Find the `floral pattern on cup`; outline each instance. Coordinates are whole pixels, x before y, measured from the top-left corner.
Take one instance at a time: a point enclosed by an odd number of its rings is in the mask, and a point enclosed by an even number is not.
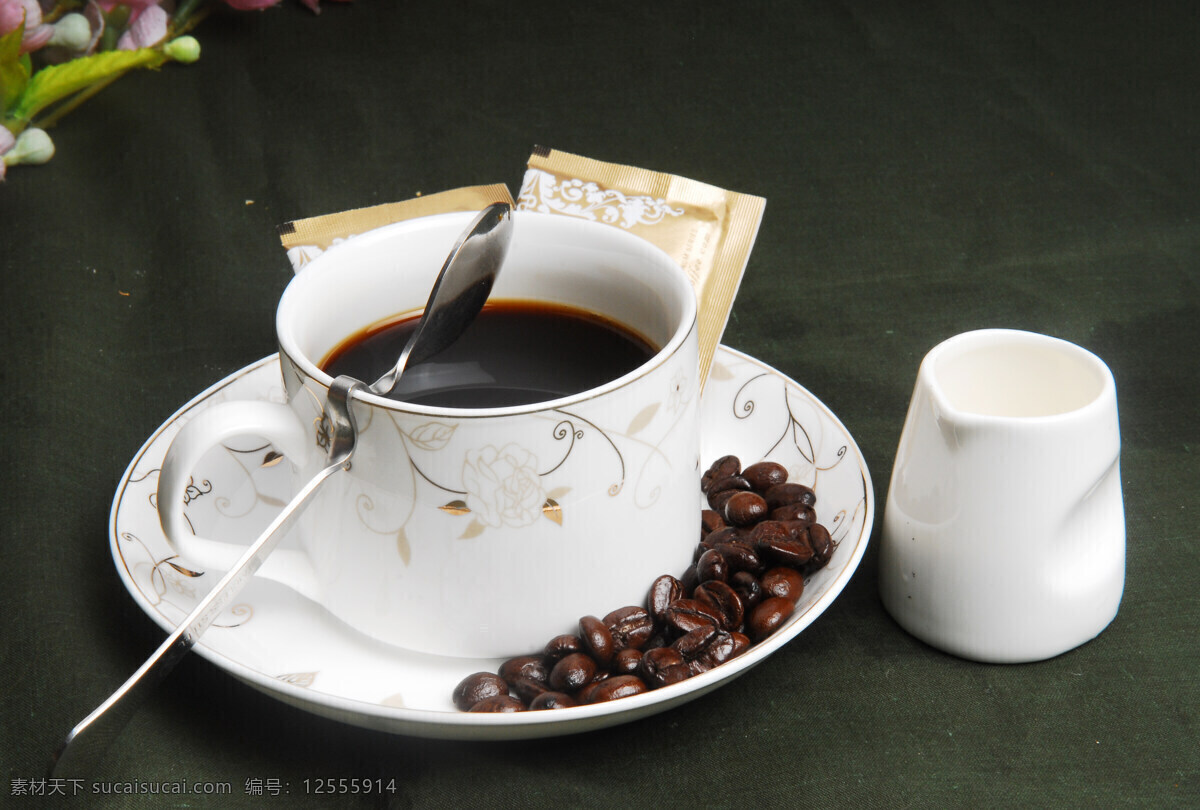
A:
[[[468,452],[464,460],[463,475],[467,506],[483,524],[494,527],[502,526],[521,527],[532,523],[539,518],[546,498],[537,469],[537,459],[530,451],[510,442],[499,449],[490,445]]]
[[[627,473],[625,459],[614,438],[633,440],[651,450],[637,474],[638,493],[633,497],[641,509],[651,508],[658,497],[658,488],[651,482],[661,466],[671,466],[655,440],[648,442],[637,434],[658,432],[660,441],[672,432],[697,393],[694,377],[678,370],[667,380],[664,399],[647,404],[622,430],[605,430],[576,413],[556,409],[553,413],[563,418],[551,429],[554,441],[565,443],[565,450],[544,464],[530,449],[508,441],[498,448],[491,444],[464,452],[461,489],[453,482],[440,481],[417,461],[417,456],[445,450],[460,425],[451,419],[430,419],[410,428],[396,417],[390,420],[408,458],[414,486],[419,479],[457,497],[436,507],[443,514],[473,518],[456,537],[461,540],[477,537],[490,528],[525,528],[544,517],[561,526],[564,520],[563,500],[572,490],[572,486],[547,487],[545,480],[565,465],[580,441],[589,435],[598,436],[612,457],[614,479],[606,494],[615,498],[625,487]],[[318,411],[312,418],[315,443],[323,452],[328,450],[330,422],[321,401],[325,388],[288,364],[289,372],[296,375],[299,388]],[[406,517],[388,528],[372,527],[379,534],[395,534],[397,551],[406,566],[411,560],[411,549],[406,530],[414,512],[410,509]],[[365,525],[379,518],[378,514],[359,514]],[[364,500],[365,512],[375,513],[375,503]],[[655,430],[647,430],[661,412],[661,422]]]

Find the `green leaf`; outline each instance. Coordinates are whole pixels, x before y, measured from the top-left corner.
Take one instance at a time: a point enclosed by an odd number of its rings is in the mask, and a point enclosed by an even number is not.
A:
[[[111,51],[78,58],[66,63],[44,67],[31,76],[20,100],[10,113],[13,117],[28,120],[47,107],[93,85],[112,80],[132,69],[159,67],[167,58],[160,51],[148,48],[129,51]]]
[[[0,61],[18,60],[20,54],[20,46],[23,36],[24,28],[23,23],[18,25],[16,29],[0,37]]]
[[[17,28],[0,38],[0,120],[6,117],[6,113],[18,100],[24,91],[30,75],[29,60],[20,54],[20,45],[23,33],[23,26],[19,24]]]

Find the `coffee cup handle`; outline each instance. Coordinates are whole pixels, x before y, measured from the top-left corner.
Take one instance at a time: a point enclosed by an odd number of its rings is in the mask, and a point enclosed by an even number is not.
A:
[[[235,437],[251,435],[266,439],[291,462],[299,466],[303,465],[314,445],[297,416],[286,405],[257,401],[236,401],[215,404],[184,424],[169,446],[160,471],[156,501],[161,525],[169,543],[184,558],[183,563],[228,572],[246,551],[247,546],[205,538],[195,534],[185,514],[188,487],[192,485],[192,471],[208,451],[218,444]],[[276,548],[255,574],[280,583],[315,601],[320,601],[320,590],[311,560],[302,550]]]

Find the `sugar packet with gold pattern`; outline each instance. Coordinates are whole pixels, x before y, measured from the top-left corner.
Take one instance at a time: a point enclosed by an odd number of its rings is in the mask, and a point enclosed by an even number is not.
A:
[[[513,202],[509,189],[503,183],[459,188],[396,202],[383,204],[288,222],[278,226],[278,232],[294,271],[299,272],[309,261],[340,242],[371,230],[394,223],[428,215],[466,211],[479,211],[496,202]]]
[[[529,159],[517,203],[517,209],[572,216],[618,227],[644,238],[671,256],[687,273],[697,293],[701,380],[707,380],[710,364],[724,330],[762,218],[765,199],[720,188],[678,176],[598,160],[537,146]]]

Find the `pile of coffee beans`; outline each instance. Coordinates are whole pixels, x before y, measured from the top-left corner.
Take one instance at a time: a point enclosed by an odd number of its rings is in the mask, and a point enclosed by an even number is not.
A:
[[[509,712],[569,707],[618,699],[676,683],[709,670],[738,655],[782,626],[792,613],[804,587],[805,577],[828,563],[835,546],[827,529],[815,521],[816,492],[803,484],[788,482],[786,469],[778,463],[762,460],[743,469],[737,456],[723,456],[702,475],[701,487],[710,508],[701,511],[700,541],[691,564],[680,578],[664,573],[651,584],[644,605],[621,607],[600,618],[589,615],[579,620],[578,632],[551,638],[541,653],[506,660],[497,673],[481,672],[467,676],[452,692],[456,708],[474,712]]]

